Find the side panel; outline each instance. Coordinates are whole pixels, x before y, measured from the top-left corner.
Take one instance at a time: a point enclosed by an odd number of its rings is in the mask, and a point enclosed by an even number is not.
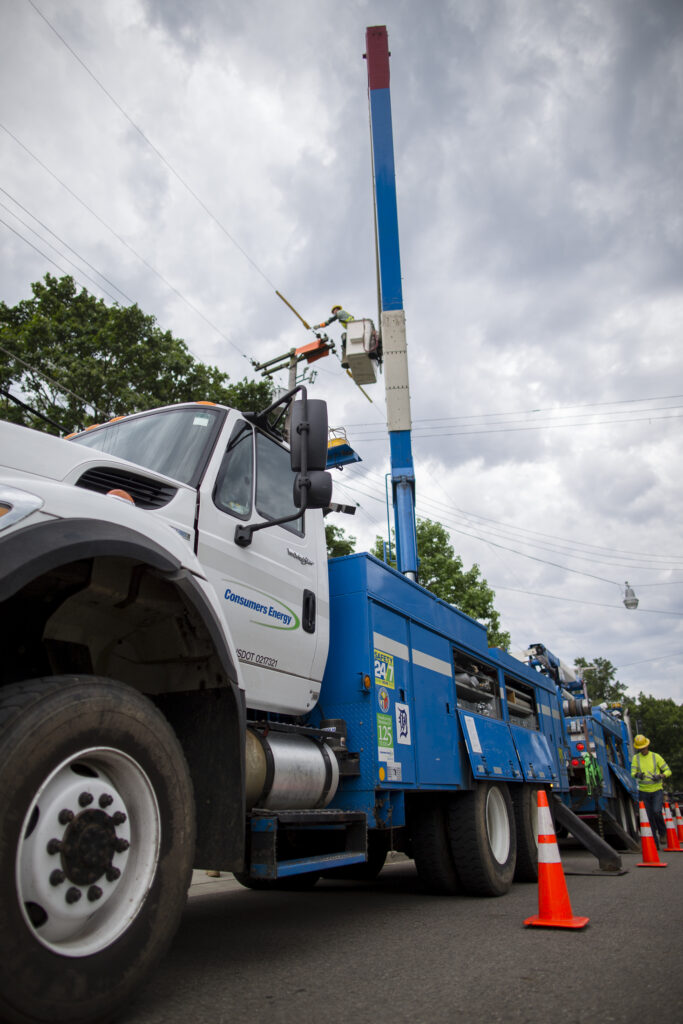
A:
[[[446,639],[411,622],[413,677],[413,700],[415,711],[413,728],[417,751],[417,777],[420,786],[461,786],[469,783],[469,766],[463,758],[456,704],[450,643]]]

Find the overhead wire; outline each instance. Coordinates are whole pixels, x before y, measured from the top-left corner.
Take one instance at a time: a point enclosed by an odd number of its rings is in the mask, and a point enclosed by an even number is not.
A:
[[[669,568],[672,562],[679,561],[683,563],[683,556],[669,553],[665,555],[611,548],[579,541],[521,527],[462,509],[453,504],[437,478],[433,476],[429,478],[443,491],[448,503],[440,502],[434,498],[420,498],[421,504],[431,506],[441,516],[445,515],[458,518],[464,518],[469,526],[472,519],[484,524],[481,529],[492,529],[500,535],[513,538],[537,547],[542,546],[533,539],[528,540],[525,536],[515,537],[515,534],[530,535],[531,538],[539,537],[556,543],[547,549],[570,554],[575,550],[594,558],[598,554],[604,554],[632,559],[636,558],[658,560],[665,562],[667,566],[646,566],[655,569]],[[365,469],[366,478],[377,478],[376,486],[384,488],[379,472]]]
[[[676,399],[683,399],[683,394],[661,396],[653,396],[642,398],[623,399],[606,402],[578,403],[570,405],[522,410],[515,410],[504,412],[488,412],[449,417],[437,417],[415,418],[411,421],[415,424],[445,421],[454,422],[465,419],[485,419],[493,417],[530,415],[542,412],[554,412],[566,410],[602,407],[612,405],[633,404],[653,401],[668,401]],[[348,423],[347,428],[366,427],[373,427],[374,423]]]
[[[125,293],[126,292],[113,282],[52,229],[26,207],[14,196],[0,185],[0,191],[37,223],[71,252],[83,263],[123,296],[124,299],[132,305],[136,301]],[[10,211],[18,219],[17,215]],[[29,227],[37,235],[39,234]]]
[[[100,291],[104,292],[112,301],[117,302],[114,296],[88,273],[80,267],[64,253],[62,252],[47,239],[44,238],[5,204],[0,200],[0,206],[4,209],[13,217],[25,228],[33,233],[42,243],[52,249],[61,259],[65,261],[80,274],[90,281]],[[14,231],[18,236],[28,244],[32,244],[20,232]],[[3,220],[2,223],[7,227],[7,223]],[[41,252],[35,247],[36,251]],[[46,254],[40,253],[45,256]]]
[[[32,0],[26,0],[29,4],[62,43],[93,81],[157,156],[171,173],[240,252],[258,274],[276,291],[276,287],[268,277],[220,220],[180,174],[170,162],[97,77],[85,62]]]

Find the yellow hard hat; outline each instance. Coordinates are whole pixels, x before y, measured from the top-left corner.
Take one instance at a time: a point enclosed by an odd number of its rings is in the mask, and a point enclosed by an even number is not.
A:
[[[650,742],[648,738],[642,734],[637,734],[634,739],[634,748],[638,750],[649,746]]]
[[[341,310],[342,308],[342,306],[338,304],[337,304],[333,306],[331,310],[331,313],[333,313],[337,310]]]

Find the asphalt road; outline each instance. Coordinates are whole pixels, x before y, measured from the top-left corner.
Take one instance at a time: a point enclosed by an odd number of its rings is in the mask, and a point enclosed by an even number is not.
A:
[[[507,1022],[514,1024],[602,1024],[610,1021],[643,1024],[679,1024],[683,1019],[683,853],[661,854],[667,869],[638,869],[639,854],[623,854],[625,874],[617,876],[594,874],[598,863],[589,853],[562,845],[562,858],[573,914],[591,917],[584,931],[524,927],[523,919],[537,912],[537,887],[516,884],[508,895],[498,899],[440,898],[422,893],[412,861],[388,864],[375,884],[323,880],[308,894],[262,893],[243,890],[229,875],[214,881],[197,872],[180,929],[170,951],[143,993],[120,1019],[120,1024],[230,1024],[255,1020],[276,1024],[343,1024],[355,1021],[388,1024]]]

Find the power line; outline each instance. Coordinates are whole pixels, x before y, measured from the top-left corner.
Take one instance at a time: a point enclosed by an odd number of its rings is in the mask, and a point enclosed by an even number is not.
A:
[[[141,262],[151,271],[209,326],[215,331],[244,358],[249,358],[230,338],[169,281],[150,263],[139,253],[101,217],[90,207],[13,133],[4,124],[0,123],[0,128],[6,132],[27,154],[71,195],[80,205],[104,227]],[[200,361],[188,346],[190,352],[196,360]]]
[[[612,405],[633,404],[653,401],[667,401],[683,398],[681,394],[617,400],[609,402],[581,403],[573,405],[501,412],[491,412],[476,414],[465,414],[461,416],[449,417],[434,417],[413,419],[413,424],[446,421],[456,422],[465,419],[484,419],[493,417],[530,415],[542,412],[557,412],[565,410],[602,407]],[[348,423],[347,428],[362,427],[373,427],[373,423]]]
[[[493,531],[495,535],[520,541],[543,550],[555,551],[586,560],[588,559],[610,565],[616,560],[618,565],[630,568],[640,568],[629,563],[634,558],[644,558],[666,561],[664,566],[639,566],[642,568],[660,571],[671,569],[678,571],[676,566],[671,565],[672,561],[683,561],[683,556],[654,554],[626,551],[588,544],[508,524],[440,502],[432,498],[419,498],[420,505],[428,510],[445,522],[447,518],[454,516],[464,519],[466,525],[478,526],[482,522],[480,529]],[[371,470],[365,472],[364,477],[370,482],[374,476],[378,479],[375,486],[383,488],[383,481],[379,479],[379,474]],[[538,537],[557,542],[550,546],[524,536],[516,537],[515,534],[529,534],[533,537]],[[600,558],[600,553],[606,554],[611,561]],[[433,481],[444,491],[438,480]],[[480,539],[485,541],[486,537],[478,535]],[[624,558],[630,560],[627,567]],[[479,522],[470,523],[471,519]]]
[[[671,416],[656,416],[634,417],[622,420],[594,420],[583,423],[555,423],[537,424],[522,426],[504,426],[486,429],[426,432],[420,433],[414,429],[413,436],[414,440],[434,438],[453,437],[457,436],[466,437],[488,434],[506,433],[527,431],[608,425],[618,425],[639,422],[650,422],[654,420],[663,420],[681,418],[682,414],[676,414]],[[358,439],[366,443],[372,443],[380,441],[386,441],[386,433],[378,436],[366,435],[361,434],[359,438],[354,434],[354,440]],[[679,405],[671,408],[681,408]]]
[[[125,300],[132,305],[135,301],[129,296],[117,285],[108,278],[52,229],[48,226],[29,210],[4,188],[0,185],[0,191],[6,195],[12,202],[26,213],[45,230],[76,256],[82,262],[123,296]],[[33,230],[29,225],[25,225],[39,237],[38,233]],[[18,219],[17,215],[10,211]],[[44,241],[48,240],[40,239]]]
[[[155,145],[110,92],[106,88],[94,73],[32,0],[26,0],[111,102],[162,162],[169,171],[185,189],[239,251],[253,268],[273,290],[277,292],[275,285],[225,226]]]
[[[85,399],[64,385],[59,383],[45,373],[32,366],[24,360],[0,344],[0,350],[13,359],[20,363],[33,373],[42,377],[63,393],[67,393],[71,395],[84,405],[90,407],[99,416],[100,412],[93,403]]]
[[[81,274],[101,291],[115,302],[117,301],[113,295],[109,292],[98,282],[62,252],[61,252],[50,242],[44,238],[16,214],[4,203],[0,202],[0,206],[4,209],[20,223],[24,227],[31,232],[44,244],[48,246],[80,274]],[[14,229],[10,228],[25,242],[30,245],[32,244],[20,233]],[[48,257],[34,246],[33,248],[47,259]],[[2,222],[5,226],[9,227],[4,220]]]

